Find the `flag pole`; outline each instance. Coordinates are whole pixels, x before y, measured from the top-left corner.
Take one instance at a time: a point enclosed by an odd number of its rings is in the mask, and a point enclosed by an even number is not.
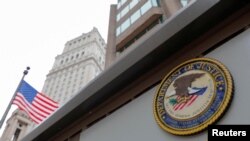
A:
[[[10,109],[13,101],[15,98],[17,92],[20,86],[22,81],[23,81],[25,76],[28,74],[28,70],[30,70],[30,67],[27,67],[25,71],[24,69],[23,75],[18,85],[18,86],[15,91],[13,96],[12,97],[12,98],[7,108],[6,109],[4,114],[1,119],[0,124],[0,130],[3,124]]]

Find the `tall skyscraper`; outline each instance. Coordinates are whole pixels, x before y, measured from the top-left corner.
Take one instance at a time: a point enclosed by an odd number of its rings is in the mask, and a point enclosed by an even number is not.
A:
[[[106,45],[104,40],[96,28],[93,28],[90,32],[82,34],[82,35],[67,42],[66,43],[62,54],[56,56],[54,64],[52,68],[49,72],[45,81],[42,91],[44,93],[62,105],[73,96],[82,88],[95,77],[104,69],[105,61]]]
[[[171,15],[175,14],[178,10],[187,5],[191,0],[118,0],[118,3],[115,5],[111,5],[110,12],[109,27],[107,47],[106,62],[106,67],[110,66],[117,58],[126,52],[133,47],[133,43],[134,44],[140,40],[143,40],[147,35],[155,26],[159,25],[168,19]]]
[[[62,54],[56,56],[55,59],[54,64],[52,68],[47,75],[42,91],[45,94],[54,100],[60,103],[61,107],[65,103],[72,97],[81,89],[101,72],[103,71],[105,63],[106,45],[105,41],[101,36],[96,27],[94,27],[91,31],[87,33],[83,33],[82,35],[67,42],[66,43],[64,48]],[[7,124],[0,140],[1,141],[19,141],[23,136],[29,132],[34,129],[35,125],[27,115],[27,114],[22,111],[18,110],[14,111],[11,117],[8,119]]]

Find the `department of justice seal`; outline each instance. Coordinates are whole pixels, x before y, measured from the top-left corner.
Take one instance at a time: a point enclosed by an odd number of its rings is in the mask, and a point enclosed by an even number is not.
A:
[[[162,81],[156,94],[154,100],[154,115],[156,120],[160,127],[169,132],[176,135],[190,135],[201,131],[207,128],[211,124],[217,121],[223,114],[228,107],[231,101],[232,97],[233,85],[232,78],[229,72],[225,66],[217,60],[206,58],[198,58],[187,61],[173,69]]]

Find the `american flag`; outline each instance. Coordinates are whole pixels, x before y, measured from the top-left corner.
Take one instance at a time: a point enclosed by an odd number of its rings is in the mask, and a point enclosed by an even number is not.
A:
[[[22,80],[22,81],[15,97],[12,103],[18,106],[20,110],[22,110],[27,113],[32,120],[36,123],[38,124],[40,123],[55,111],[59,106],[59,104],[46,96],[43,94],[39,92],[26,82],[27,81]]]

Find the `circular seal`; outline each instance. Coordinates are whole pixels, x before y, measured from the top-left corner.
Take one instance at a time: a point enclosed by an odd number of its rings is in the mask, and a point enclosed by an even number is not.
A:
[[[208,125],[212,124],[218,120],[223,114],[229,105],[232,98],[233,85],[232,78],[228,70],[223,64],[216,60],[208,58],[198,58],[187,61],[173,69],[170,73],[165,76],[160,85],[155,96],[154,101],[154,115],[156,120],[160,127],[169,132],[176,135],[188,135],[196,133],[206,129]]]

